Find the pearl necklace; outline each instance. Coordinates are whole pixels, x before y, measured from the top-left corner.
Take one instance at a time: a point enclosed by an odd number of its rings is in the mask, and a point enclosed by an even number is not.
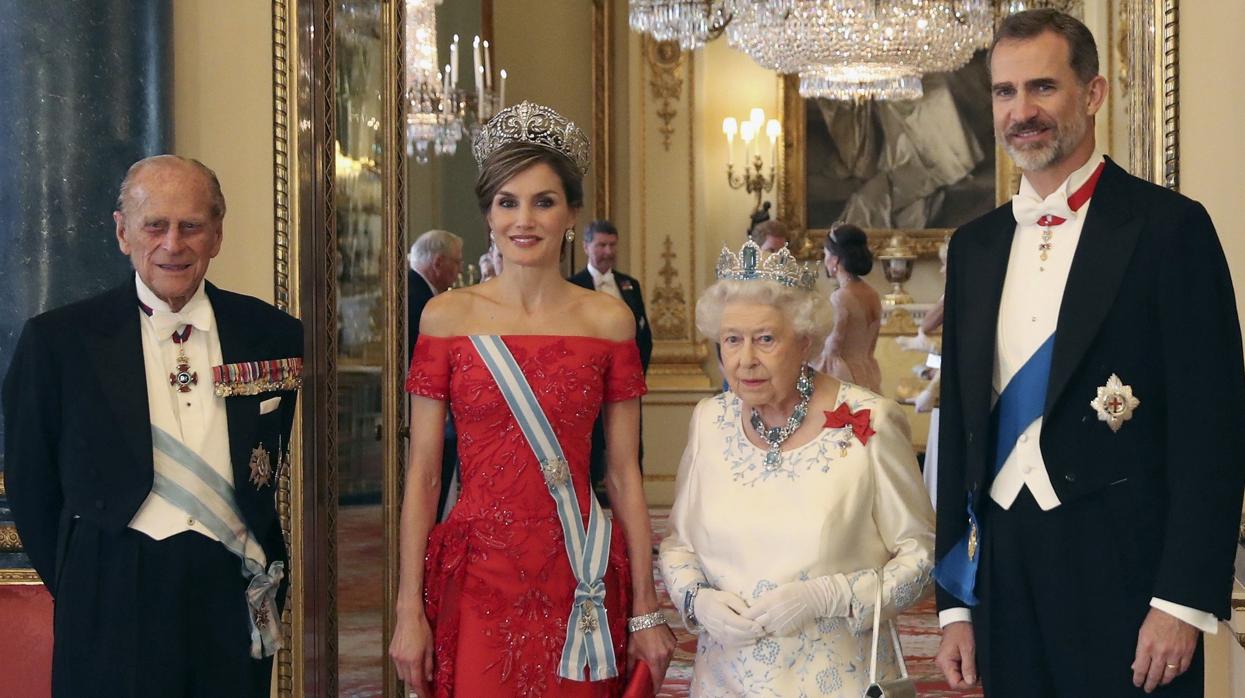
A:
[[[780,469],[782,461],[780,447],[802,424],[807,414],[808,406],[813,393],[813,369],[805,364],[796,383],[796,391],[802,397],[784,426],[767,428],[758,411],[752,407],[750,424],[768,447],[764,462],[765,471],[774,471]]]

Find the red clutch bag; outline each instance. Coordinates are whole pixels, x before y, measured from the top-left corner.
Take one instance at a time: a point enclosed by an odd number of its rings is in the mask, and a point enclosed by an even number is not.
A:
[[[657,692],[653,685],[651,671],[646,662],[639,660],[635,664],[627,681],[623,694],[623,698],[654,698]]]

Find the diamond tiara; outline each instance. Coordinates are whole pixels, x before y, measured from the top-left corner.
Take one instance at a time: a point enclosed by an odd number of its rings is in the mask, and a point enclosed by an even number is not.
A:
[[[816,283],[816,273],[809,267],[799,262],[785,246],[777,252],[763,256],[761,248],[753,240],[747,240],[736,255],[724,245],[716,267],[716,278],[720,280],[738,280],[742,281],[761,280],[773,281],[787,287],[812,290]]]
[[[510,143],[521,142],[531,143],[551,149],[569,158],[582,175],[587,175],[589,170],[591,146],[585,133],[573,123],[550,108],[530,102],[525,101],[501,110],[483,125],[474,139],[472,149],[474,157],[480,168],[496,150]]]

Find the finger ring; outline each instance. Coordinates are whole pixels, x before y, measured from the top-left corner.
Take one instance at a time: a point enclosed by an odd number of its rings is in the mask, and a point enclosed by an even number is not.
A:
[[[1167,663],[1165,668],[1174,670],[1179,668],[1177,664]]]

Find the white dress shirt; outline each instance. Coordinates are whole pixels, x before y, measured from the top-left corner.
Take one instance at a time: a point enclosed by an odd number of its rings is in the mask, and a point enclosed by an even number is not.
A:
[[[593,280],[595,289],[606,293],[622,301],[621,293],[612,270],[608,272],[601,272],[594,267],[591,263],[587,263],[587,268]]]
[[[198,381],[187,394],[170,384],[169,377],[176,369],[179,346],[172,339],[171,334],[157,329],[157,325],[167,325],[168,320],[158,320],[157,316],[171,313],[169,306],[155,295],[136,274],[135,278],[139,301],[153,310],[153,317],[148,317],[138,306],[133,311],[139,313],[150,420],[198,454],[232,486],[233,479],[225,401],[214,393],[211,367],[224,363],[214,316],[202,282],[194,295],[177,315],[195,325],[190,335],[182,345],[191,372],[197,373]],[[190,529],[217,541],[216,536],[192,517],[166,500],[150,493],[128,526],[159,541]]]
[[[1093,203],[1092,197],[1074,213],[1066,205],[1067,198],[1085,183],[1105,158],[1097,151],[1084,165],[1074,172],[1047,198],[1040,197],[1026,178],[1022,179],[1015,206],[1055,213],[1066,219],[1064,223],[1051,227],[1052,234],[1046,260],[1041,259],[1042,226],[1037,225],[1038,216],[1017,221],[1000,302],[993,373],[994,400],[1041,344],[1055,332],[1061,304],[1073,257],[1089,210]],[[990,488],[990,496],[1002,509],[1010,509],[1023,488],[1027,488],[1042,510],[1049,511],[1062,504],[1054,489],[1041,452],[1040,441],[1043,418],[1039,417],[1022,432]],[[1213,614],[1154,598],[1151,605],[1209,633],[1216,633],[1218,626]],[[940,627],[958,621],[971,621],[969,608],[950,608],[939,612]],[[1020,199],[1029,199],[1026,207]]]

